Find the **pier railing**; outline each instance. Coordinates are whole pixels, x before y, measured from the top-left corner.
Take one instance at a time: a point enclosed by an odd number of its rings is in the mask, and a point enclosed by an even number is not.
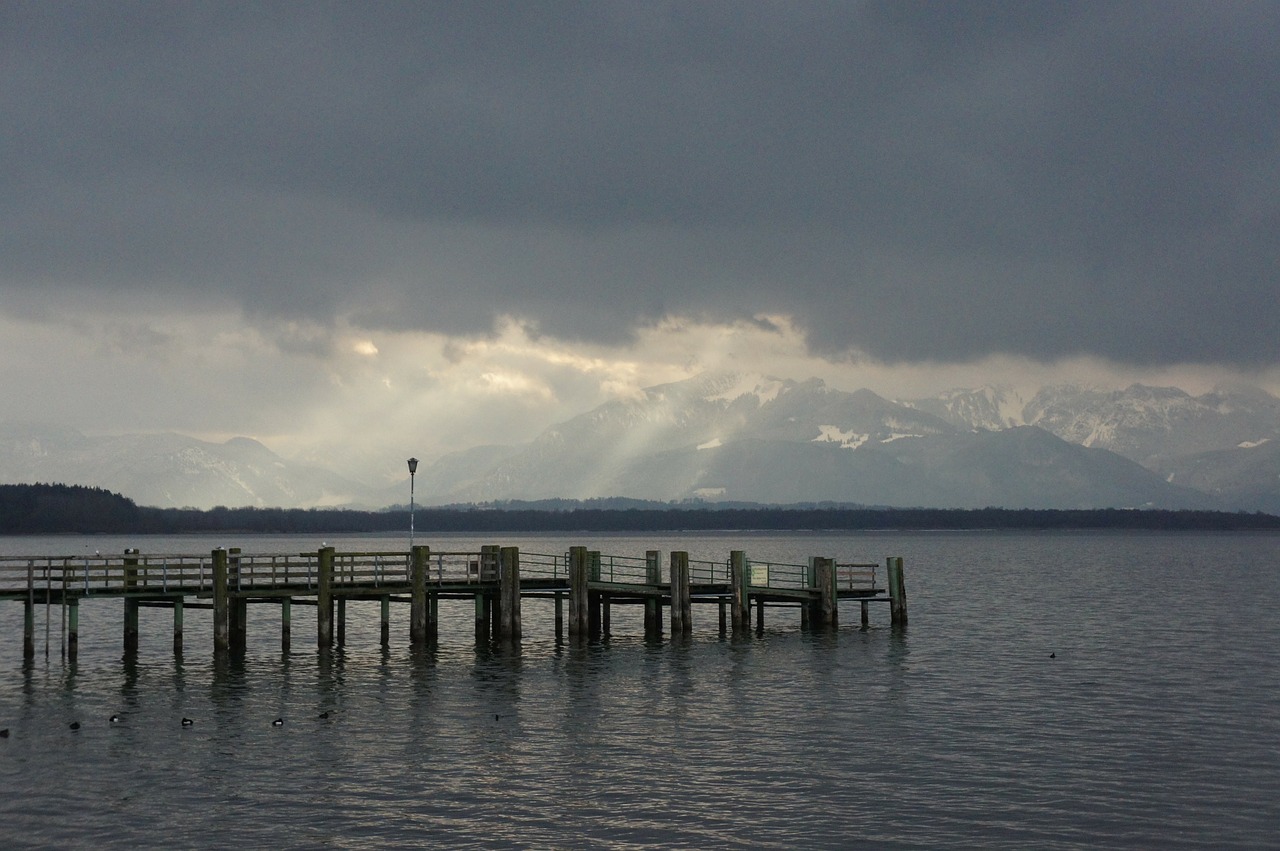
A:
[[[553,579],[564,579],[568,577],[568,554],[549,554],[533,553],[521,551],[520,556],[520,572],[522,578]]]
[[[748,560],[748,587],[797,590],[805,590],[812,587],[808,565]]]
[[[836,563],[836,587],[841,590],[860,591],[876,591],[881,590],[877,583],[877,563]]]

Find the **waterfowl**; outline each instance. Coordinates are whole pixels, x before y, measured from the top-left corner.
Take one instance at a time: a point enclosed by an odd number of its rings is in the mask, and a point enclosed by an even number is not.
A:
[[[282,717],[278,717],[278,718],[272,721],[272,726],[281,726],[284,724],[284,720]]]
[[[181,721],[182,727],[188,727],[193,725],[194,721],[190,718],[184,717]]]

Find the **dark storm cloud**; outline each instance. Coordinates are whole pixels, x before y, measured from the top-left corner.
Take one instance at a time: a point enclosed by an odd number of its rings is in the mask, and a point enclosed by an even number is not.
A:
[[[344,314],[370,326],[478,331],[503,312],[521,315],[562,336],[622,340],[630,328],[672,312],[727,318],[772,312],[795,314],[820,351],[860,348],[891,359],[957,359],[1004,351],[1044,358],[1090,353],[1134,362],[1274,363],[1280,53],[1280,6],[1230,3],[621,3],[267,4],[5,4],[0,11],[5,130],[0,139],[0,287],[143,292],[164,300],[231,299],[253,314],[315,319]]]

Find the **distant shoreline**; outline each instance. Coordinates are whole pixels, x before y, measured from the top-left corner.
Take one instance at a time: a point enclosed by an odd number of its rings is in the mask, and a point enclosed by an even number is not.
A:
[[[1213,531],[1280,531],[1280,515],[1192,510],[1095,509],[949,509],[822,506],[761,506],[718,508],[712,505],[676,506],[643,503],[607,508],[560,500],[553,509],[528,503],[416,509],[413,524],[420,534],[459,532],[674,532],[755,531],[759,532],[1077,530]],[[339,533],[397,532],[408,528],[408,508],[379,510],[253,508],[173,509],[141,507],[124,497],[98,488],[41,484],[33,485],[0,485],[0,535],[27,534]]]

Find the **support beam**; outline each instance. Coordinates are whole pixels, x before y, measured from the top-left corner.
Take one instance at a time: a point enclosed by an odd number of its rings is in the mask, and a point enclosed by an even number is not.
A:
[[[891,626],[907,626],[907,611],[905,585],[903,573],[903,559],[899,557],[887,557],[886,563],[891,614]]]
[[[644,606],[644,625],[646,637],[651,638],[661,637],[662,632],[661,597],[657,595],[645,597]],[[661,584],[661,552],[649,549],[646,553],[646,584],[654,588]]]
[[[23,659],[29,662],[35,658],[35,603],[29,595],[23,602],[24,610],[23,653]]]
[[[429,560],[429,546],[415,546],[411,548],[410,563],[411,600],[410,621],[410,642],[412,647],[423,647],[427,645],[430,635],[427,590],[427,576]]]
[[[174,599],[173,604],[173,651],[175,655],[180,657],[183,652],[184,632],[184,599],[180,597]]]
[[[587,595],[588,607],[588,635],[591,640],[597,640],[601,638],[603,633],[602,614],[602,596],[600,592],[589,590]],[[593,582],[599,582],[601,578],[601,553],[597,551],[588,551],[588,570],[589,580]]]
[[[226,549],[219,548],[212,551],[213,573],[213,599],[214,643],[215,653],[227,653],[230,649],[228,581],[228,562]]]
[[[750,630],[750,602],[748,592],[750,564],[744,551],[736,550],[730,552],[730,577],[732,589],[731,612],[731,624],[734,635],[742,634]]]
[[[138,650],[139,610],[137,599],[126,595],[124,600],[123,638],[124,652],[128,654],[136,654]],[[126,548],[124,559],[124,587],[127,595],[135,593],[138,585],[138,561],[136,549]]]
[[[385,648],[389,647],[390,641],[390,595],[383,595],[380,599],[380,646]]]
[[[504,641],[519,642],[522,636],[519,550],[515,547],[501,547],[499,555],[499,596],[500,600],[499,613],[500,621],[497,628],[498,638]]]
[[[281,601],[281,650],[285,653],[289,652],[291,648],[291,618],[292,598],[288,597],[284,597]]]
[[[569,622],[568,631],[570,638],[586,637],[589,631],[588,604],[589,561],[586,547],[576,546],[569,549]]]
[[[838,626],[838,612],[835,577],[835,562],[833,558],[815,557],[811,559],[814,586],[819,596],[814,605],[812,620],[815,626],[821,629]]]
[[[336,643],[338,647],[344,647],[346,634],[346,619],[347,597],[339,597],[335,599],[336,605]]]
[[[332,587],[335,551],[334,547],[323,547],[318,552],[317,589],[317,643],[320,651],[327,651],[332,647],[334,638],[333,629],[333,606]]]
[[[73,597],[66,598],[68,630],[67,637],[67,651],[68,661],[73,663],[78,659],[79,629],[79,597]]]
[[[671,634],[673,638],[679,635],[689,635],[692,631],[690,585],[690,574],[688,562],[688,553],[684,551],[672,551],[670,559]]]

